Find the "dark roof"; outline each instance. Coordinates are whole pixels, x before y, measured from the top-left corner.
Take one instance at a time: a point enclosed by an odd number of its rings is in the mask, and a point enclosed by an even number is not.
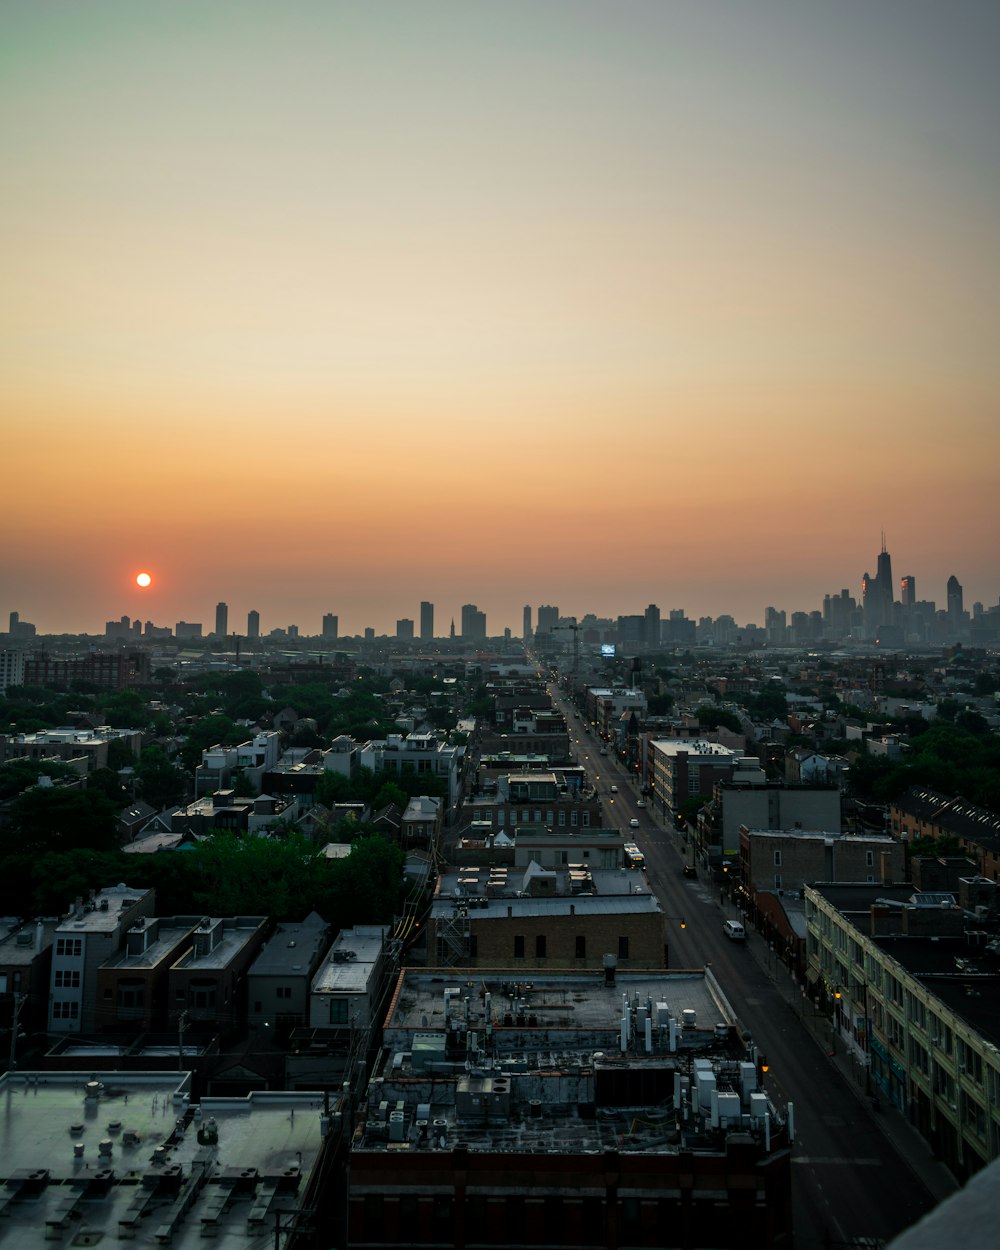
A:
[[[893,805],[902,811],[920,820],[937,824],[945,831],[965,841],[994,850],[1000,851],[1000,815],[969,802],[960,796],[951,797],[930,789],[919,787],[913,787],[895,800]]]

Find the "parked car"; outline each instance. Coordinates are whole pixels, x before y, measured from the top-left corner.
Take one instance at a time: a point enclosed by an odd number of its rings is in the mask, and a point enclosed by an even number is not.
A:
[[[686,863],[683,867],[683,876],[686,878],[697,878],[697,872],[695,864],[691,863]]]
[[[631,818],[628,825],[632,828],[640,828],[640,821],[636,818]]]
[[[610,792],[614,794],[618,793],[618,789],[617,785],[613,784],[610,787]]]
[[[724,932],[730,940],[741,941],[745,940],[746,936],[746,932],[742,923],[734,920],[726,920],[723,926]]]

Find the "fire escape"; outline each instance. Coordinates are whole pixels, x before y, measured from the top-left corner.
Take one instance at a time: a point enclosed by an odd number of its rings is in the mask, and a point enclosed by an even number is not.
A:
[[[471,930],[468,914],[468,905],[464,901],[456,904],[454,915],[450,918],[439,923],[437,930],[437,957],[439,966],[467,966],[470,958],[470,934]]]

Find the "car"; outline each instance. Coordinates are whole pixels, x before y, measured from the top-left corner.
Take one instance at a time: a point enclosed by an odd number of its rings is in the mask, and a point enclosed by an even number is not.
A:
[[[697,870],[695,864],[691,863],[689,864],[685,863],[683,867],[683,876],[686,878],[692,879],[697,877]]]
[[[617,785],[613,784],[610,787],[610,792],[614,794],[618,793],[618,789]]]
[[[629,822],[630,828],[640,828],[640,823],[637,818],[631,818]]]
[[[645,799],[639,798],[637,802],[637,808],[645,808],[647,805]]]
[[[724,934],[731,940],[736,941],[744,941],[746,937],[746,932],[742,923],[734,920],[726,920],[723,925]]]

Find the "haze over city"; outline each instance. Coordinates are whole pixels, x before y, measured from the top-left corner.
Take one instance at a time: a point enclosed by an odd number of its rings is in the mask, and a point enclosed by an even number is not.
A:
[[[989,2],[797,5],[758,4],[425,4],[5,5],[0,20],[0,124],[7,176],[0,208],[6,275],[0,301],[5,547],[0,559],[1,613],[16,609],[43,632],[101,632],[107,617],[210,621],[215,602],[314,634],[324,611],[340,614],[341,632],[386,631],[431,599],[441,634],[466,601],[486,611],[490,633],[519,628],[525,602],[609,615],[659,606],[761,622],[766,606],[810,610],[873,567],[884,528],[898,574],[915,574],[921,596],[943,604],[947,577],[957,575],[968,603],[996,604],[1000,438],[995,340],[1000,286],[1000,98],[994,86],[1000,12]]]

